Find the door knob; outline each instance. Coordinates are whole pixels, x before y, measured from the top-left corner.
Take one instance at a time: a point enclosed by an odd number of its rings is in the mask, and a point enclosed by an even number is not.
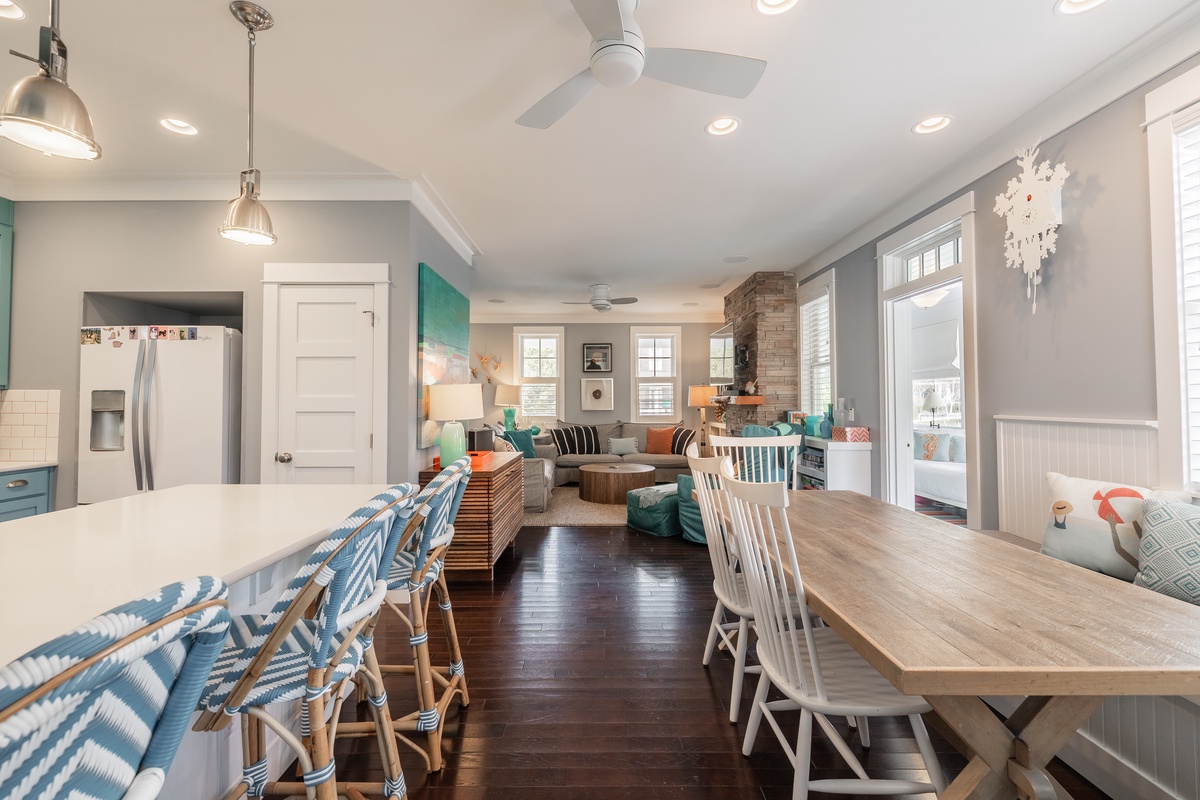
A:
[[[275,460],[280,463],[285,464],[289,463],[294,459],[291,453],[284,452],[282,453],[277,453],[275,456]]]

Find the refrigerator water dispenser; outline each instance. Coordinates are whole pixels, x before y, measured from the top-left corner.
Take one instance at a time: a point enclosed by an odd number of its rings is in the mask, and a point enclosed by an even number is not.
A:
[[[93,390],[91,404],[90,450],[95,451],[121,451],[125,449],[124,442],[125,390]]]

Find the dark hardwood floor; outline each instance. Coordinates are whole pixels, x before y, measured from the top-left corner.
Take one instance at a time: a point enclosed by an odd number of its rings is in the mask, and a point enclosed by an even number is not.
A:
[[[450,584],[471,697],[469,708],[452,707],[446,728],[446,767],[431,776],[415,753],[400,751],[411,799],[441,800],[645,800],[648,790],[653,800],[773,800],[790,797],[793,770],[769,728],[764,723],[751,758],[741,756],[741,742],[756,677],[748,677],[739,725],[727,722],[732,657],[719,652],[708,669],[700,663],[713,603],[711,569],[704,547],[677,539],[662,539],[622,528],[524,528],[513,549],[500,558],[492,584]],[[920,758],[904,721],[872,720],[872,749],[862,757],[868,771],[877,776],[923,775]],[[379,779],[369,740],[339,741],[336,753],[340,780]],[[377,637],[382,662],[403,663],[408,660],[407,636],[388,613]],[[847,773],[828,741],[818,732],[813,754],[813,778]],[[1107,800],[1106,796],[1058,763],[1054,775],[1079,800]],[[408,710],[416,695],[409,678],[388,678],[392,710]],[[948,777],[963,769],[965,760],[934,729],[933,736]],[[440,622],[430,621],[430,637],[436,661],[444,662]]]

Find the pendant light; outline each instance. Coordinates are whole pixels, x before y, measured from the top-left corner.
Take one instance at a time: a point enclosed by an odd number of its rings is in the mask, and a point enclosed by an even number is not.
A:
[[[231,13],[247,28],[249,49],[248,163],[248,167],[240,173],[241,191],[239,196],[230,202],[224,222],[218,230],[223,237],[247,245],[274,245],[277,239],[273,232],[269,215],[258,199],[261,175],[253,165],[254,141],[254,57],[257,32],[271,28],[273,24],[273,18],[266,10],[252,2],[234,1],[229,6]]]
[[[95,141],[91,119],[81,99],[67,84],[67,49],[59,34],[59,1],[52,0],[50,26],[40,27],[39,54],[36,58],[13,51],[9,53],[39,64],[39,72],[16,82],[0,102],[0,136],[52,156],[89,160],[99,159],[102,150]]]

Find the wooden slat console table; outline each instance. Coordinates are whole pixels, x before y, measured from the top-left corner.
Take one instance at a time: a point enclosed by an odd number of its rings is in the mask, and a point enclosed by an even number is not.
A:
[[[974,751],[974,758],[940,799],[1033,797],[1066,799],[1071,796],[1044,771],[1044,766],[1106,695],[1200,695],[1200,608],[854,492],[794,492],[789,495],[788,517],[809,605],[904,694],[924,696]],[[980,696],[1017,695],[1027,698],[1007,721],[998,720]]]
[[[523,523],[522,458],[521,453],[504,453],[496,452],[485,466],[474,467],[455,522],[455,535],[445,559],[448,580],[492,580],[493,565],[506,548],[512,546]],[[419,472],[420,483],[423,487],[438,474],[438,470],[430,468]]]

